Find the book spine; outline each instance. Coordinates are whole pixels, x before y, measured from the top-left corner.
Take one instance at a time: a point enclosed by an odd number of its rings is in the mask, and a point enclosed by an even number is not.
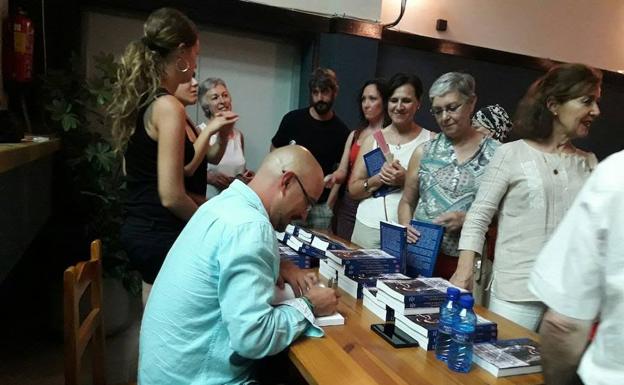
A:
[[[301,252],[309,256],[317,258],[326,258],[326,256],[325,252],[309,245],[304,244],[301,249]]]
[[[400,272],[398,266],[394,265],[395,266],[359,266],[361,267],[353,266],[345,267],[344,273],[347,277],[351,278],[356,279],[358,275],[375,275],[391,273],[396,273]]]
[[[415,296],[404,297],[405,308],[431,307],[439,307],[445,301],[445,297],[433,296],[421,296],[413,295]]]
[[[343,260],[342,264],[345,268],[350,267],[387,267],[400,268],[400,261],[397,259],[375,260],[360,260],[354,259],[356,260]]]

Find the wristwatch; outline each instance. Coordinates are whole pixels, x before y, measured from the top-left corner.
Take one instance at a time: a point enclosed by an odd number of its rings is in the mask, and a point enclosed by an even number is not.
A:
[[[369,187],[368,178],[364,180],[363,186],[365,191],[367,192],[369,191]]]

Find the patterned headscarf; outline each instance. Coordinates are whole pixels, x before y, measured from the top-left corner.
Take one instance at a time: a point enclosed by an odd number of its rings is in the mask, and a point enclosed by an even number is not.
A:
[[[502,142],[508,137],[512,129],[513,125],[511,120],[504,108],[497,104],[481,108],[480,110],[476,112],[472,119],[472,123],[474,126],[479,125],[484,127],[491,131],[493,138]]]

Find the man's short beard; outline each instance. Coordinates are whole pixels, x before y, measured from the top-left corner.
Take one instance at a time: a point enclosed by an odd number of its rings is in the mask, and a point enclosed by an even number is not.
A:
[[[316,112],[320,115],[324,115],[331,111],[333,103],[333,101],[327,102],[319,101],[315,103],[312,106]]]

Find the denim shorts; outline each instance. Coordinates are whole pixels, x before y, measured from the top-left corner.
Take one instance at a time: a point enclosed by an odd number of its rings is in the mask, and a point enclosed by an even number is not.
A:
[[[127,218],[121,228],[121,241],[133,267],[141,273],[143,281],[149,284],[153,283],[163,263],[168,252],[180,233],[182,229],[138,218]]]

